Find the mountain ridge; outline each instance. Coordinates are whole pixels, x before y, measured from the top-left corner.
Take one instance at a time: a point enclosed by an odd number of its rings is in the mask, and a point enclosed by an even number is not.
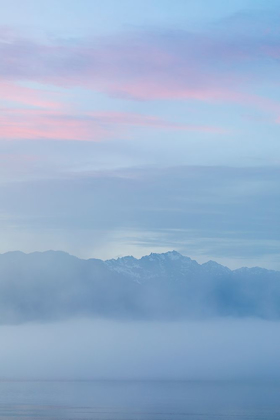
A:
[[[85,316],[127,320],[177,320],[216,317],[256,317],[266,319],[280,319],[280,272],[257,267],[232,270],[211,260],[202,264],[175,251],[159,254],[153,253],[138,259],[130,256],[107,260],[91,259],[84,260],[61,251],[38,252],[27,254],[15,251],[0,255],[0,324],[12,323],[52,321],[77,316]]]
[[[67,256],[83,261],[91,261],[91,260],[104,262],[105,263],[114,261],[127,260],[141,261],[141,260],[156,256],[166,256],[171,254],[179,256],[186,260],[192,261],[196,263],[201,266],[210,266],[210,265],[222,267],[232,272],[239,270],[251,270],[258,269],[266,271],[280,273],[280,270],[275,270],[262,267],[258,266],[246,267],[248,266],[242,266],[235,269],[231,269],[228,267],[213,260],[210,260],[203,263],[199,263],[194,259],[188,256],[186,256],[174,250],[161,253],[151,253],[138,258],[131,255],[126,255],[126,256],[107,259],[96,258],[94,257],[86,258],[82,258],[74,255],[65,251],[59,250],[54,250],[50,249],[45,251],[39,251],[25,252],[18,250],[12,251],[8,251],[0,254],[0,256],[17,255],[15,254],[28,256],[46,254],[52,254],[63,255]]]

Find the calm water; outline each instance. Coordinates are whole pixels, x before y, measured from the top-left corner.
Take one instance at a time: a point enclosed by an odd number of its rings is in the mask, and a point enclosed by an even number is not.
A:
[[[0,382],[0,419],[65,419],[136,420],[180,420],[184,419],[195,420],[243,419],[260,420],[280,420],[280,383],[262,383],[192,382],[135,382],[101,381],[99,382]]]

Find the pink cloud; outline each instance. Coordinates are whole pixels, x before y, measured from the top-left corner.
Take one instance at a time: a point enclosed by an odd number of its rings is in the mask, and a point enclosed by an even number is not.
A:
[[[9,42],[0,43],[0,80],[26,80],[56,85],[68,88],[77,86],[105,93],[112,96],[128,97],[139,100],[191,100],[222,103],[237,103],[270,111],[277,104],[251,93],[259,82],[278,83],[278,73],[271,63],[271,48],[277,50],[280,45],[280,40],[271,40],[269,35],[264,35],[261,44],[255,34],[232,32],[232,39],[227,32],[223,34],[207,33],[193,35],[182,30],[181,32],[145,33],[123,35],[93,39],[86,39],[71,43],[44,44],[14,36],[9,38]],[[265,79],[263,70],[267,64],[268,72]]]
[[[11,103],[12,106],[19,105],[27,106],[31,106],[36,108],[55,109],[63,109],[62,100],[61,96],[55,92],[32,88],[20,85],[16,83],[9,81],[0,79],[0,104]]]
[[[86,113],[82,115],[70,115],[52,111],[36,110],[6,110],[1,111],[0,122],[0,138],[4,140],[27,139],[38,140],[42,139],[65,140],[98,141],[120,137],[133,136],[133,128],[138,127],[151,128],[161,130],[174,130],[195,131],[205,133],[213,133],[220,134],[226,132],[222,128],[211,126],[189,125],[166,121],[157,117],[128,113],[108,112]]]

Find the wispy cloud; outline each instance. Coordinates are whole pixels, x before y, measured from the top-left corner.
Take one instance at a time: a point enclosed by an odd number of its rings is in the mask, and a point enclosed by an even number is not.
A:
[[[36,108],[53,109],[62,109],[62,100],[61,95],[54,92],[41,89],[37,89],[28,87],[9,81],[4,80],[0,80],[0,104],[7,105],[11,108],[16,105],[19,106],[27,106]]]
[[[157,117],[140,114],[113,112],[89,112],[81,115],[73,114],[68,114],[52,111],[33,109],[2,109],[0,120],[0,138],[3,140],[28,139],[40,140],[41,139],[64,140],[93,141],[98,141],[113,138],[126,137],[131,131],[135,127],[151,128],[163,130],[178,130],[220,134],[227,131],[216,126],[190,125],[167,121]]]
[[[279,109],[279,103],[258,96],[255,92],[258,85],[278,85],[278,62],[280,47],[280,34],[276,29],[274,16],[265,17],[247,14],[235,16],[217,27],[208,30],[203,33],[190,33],[186,31],[157,31],[133,32],[120,35],[51,43],[45,43],[13,35],[2,34],[0,45],[0,76],[2,80],[27,80],[67,87],[79,86],[105,93],[112,96],[125,97],[141,100],[170,99],[237,103],[271,109]],[[253,28],[252,21],[256,23],[258,31]]]

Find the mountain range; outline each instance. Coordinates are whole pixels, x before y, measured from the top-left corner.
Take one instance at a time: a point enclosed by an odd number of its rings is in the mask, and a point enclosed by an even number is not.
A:
[[[216,317],[256,317],[266,319],[280,319],[280,272],[257,267],[232,270],[213,261],[201,264],[175,251],[159,254],[152,253],[139,259],[130,256],[104,261],[97,259],[83,260],[60,251],[48,251],[28,254],[20,252],[11,252],[0,255],[0,324],[10,324],[37,321],[50,321],[63,319],[75,316],[86,316],[128,320],[163,320],[167,321]]]

